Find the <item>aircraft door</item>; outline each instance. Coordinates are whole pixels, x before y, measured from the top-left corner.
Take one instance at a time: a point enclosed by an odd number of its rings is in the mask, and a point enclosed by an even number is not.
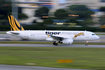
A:
[[[89,40],[89,36],[90,35],[86,34],[86,40]]]
[[[29,39],[30,34],[28,33],[24,33],[24,39],[27,40]]]

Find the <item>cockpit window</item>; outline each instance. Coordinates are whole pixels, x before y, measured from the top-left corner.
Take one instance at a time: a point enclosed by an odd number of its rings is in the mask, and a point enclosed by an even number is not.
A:
[[[96,34],[91,34],[94,35]]]

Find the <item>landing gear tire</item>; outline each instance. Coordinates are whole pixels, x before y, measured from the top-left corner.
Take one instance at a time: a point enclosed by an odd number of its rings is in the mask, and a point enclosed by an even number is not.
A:
[[[53,45],[58,46],[58,43],[54,42]]]
[[[58,43],[63,44],[60,40]]]

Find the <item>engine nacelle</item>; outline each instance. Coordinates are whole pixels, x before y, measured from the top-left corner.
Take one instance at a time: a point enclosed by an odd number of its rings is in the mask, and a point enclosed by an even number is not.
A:
[[[45,40],[50,41],[54,41],[53,38],[48,38]]]
[[[61,41],[63,42],[61,43],[68,44],[72,44],[73,43],[73,39],[65,39]]]

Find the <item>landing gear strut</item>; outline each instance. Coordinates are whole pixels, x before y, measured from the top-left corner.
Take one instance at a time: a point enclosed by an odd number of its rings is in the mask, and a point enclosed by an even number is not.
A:
[[[86,41],[85,45],[88,46],[88,41]]]
[[[62,44],[62,42],[60,40],[58,43]]]
[[[53,45],[57,46],[59,44],[54,41],[53,44]]]

